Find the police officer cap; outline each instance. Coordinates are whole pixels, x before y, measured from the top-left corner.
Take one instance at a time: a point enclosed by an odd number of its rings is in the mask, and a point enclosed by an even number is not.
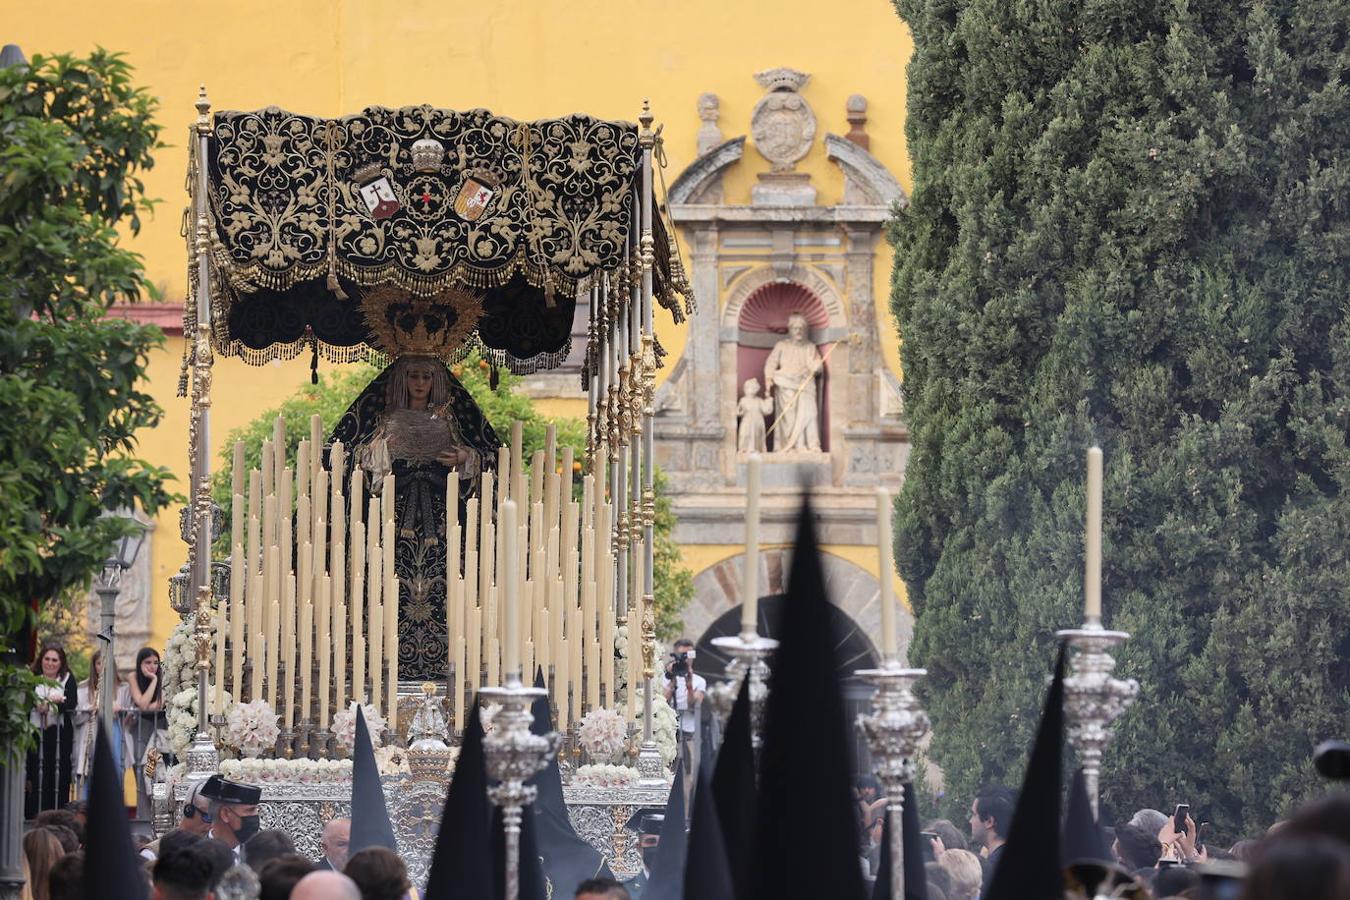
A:
[[[635,811],[624,826],[641,834],[649,834],[660,835],[664,821],[664,810],[660,808],[642,808]]]
[[[213,774],[208,778],[199,791],[199,795],[222,804],[255,805],[261,801],[261,787],[237,782],[226,779],[218,774]]]

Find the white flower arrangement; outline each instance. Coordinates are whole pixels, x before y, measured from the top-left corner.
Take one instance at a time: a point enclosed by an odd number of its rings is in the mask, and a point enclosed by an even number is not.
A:
[[[197,711],[197,692],[195,687],[187,687],[170,696],[166,711],[170,744],[175,754],[181,758],[196,736],[198,722]],[[227,717],[234,707],[233,697],[226,691],[224,697],[224,713]],[[207,698],[214,697],[214,686],[208,683]]]
[[[628,644],[629,626],[625,624],[617,627],[614,642],[614,649],[617,657],[615,661],[615,688],[619,691],[626,691],[628,686],[628,679],[627,675],[629,659],[628,652]]]
[[[603,788],[624,787],[635,785],[639,780],[639,773],[635,768],[622,765],[592,764],[583,766],[576,770],[572,780],[573,785]]]
[[[341,784],[350,783],[352,779],[352,764],[350,760],[273,759],[250,759],[223,760],[220,764],[220,774],[225,778],[250,784]]]
[[[279,717],[267,701],[261,698],[244,704],[237,705],[227,713],[225,725],[225,743],[237,749],[245,756],[255,756],[274,747],[280,733],[278,726]]]
[[[357,703],[352,701],[347,708],[334,715],[332,721],[332,729],[338,746],[350,752],[354,747]],[[379,750],[383,743],[382,736],[387,727],[387,722],[371,704],[365,704],[362,709],[371,740],[373,749]]]
[[[627,723],[623,715],[617,710],[600,707],[590,711],[582,718],[579,733],[580,743],[592,760],[608,762],[618,758],[624,752],[627,733]]]
[[[193,688],[185,688],[172,695],[166,694],[169,698],[167,714],[168,729],[170,744],[175,754],[181,758],[191,744],[196,733],[198,721],[197,712],[197,691]]]
[[[180,622],[170,634],[161,661],[162,690],[165,696],[171,696],[181,691],[196,685],[196,666],[194,636],[195,632],[195,622],[192,617]]]
[[[673,764],[678,752],[677,741],[677,733],[678,719],[676,711],[667,703],[662,702],[653,704],[653,736],[663,762],[668,767]]]

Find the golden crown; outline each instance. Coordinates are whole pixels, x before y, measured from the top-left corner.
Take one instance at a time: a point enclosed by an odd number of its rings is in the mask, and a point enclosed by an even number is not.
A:
[[[360,302],[370,334],[370,342],[379,349],[395,357],[410,355],[432,356],[444,359],[449,359],[473,332],[483,312],[481,298],[465,289],[450,287],[427,297],[419,297],[396,285],[385,283],[364,293]]]

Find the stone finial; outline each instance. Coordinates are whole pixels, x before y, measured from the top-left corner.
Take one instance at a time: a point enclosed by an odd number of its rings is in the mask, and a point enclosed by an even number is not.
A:
[[[859,94],[853,94],[846,100],[846,115],[850,128],[845,137],[850,141],[865,149],[870,150],[870,139],[865,130],[867,119],[867,101],[865,97]]]
[[[718,123],[720,116],[720,101],[716,93],[706,92],[699,96],[697,106],[699,117],[703,123],[697,135],[697,148],[699,157],[704,155],[722,143],[722,136]]]

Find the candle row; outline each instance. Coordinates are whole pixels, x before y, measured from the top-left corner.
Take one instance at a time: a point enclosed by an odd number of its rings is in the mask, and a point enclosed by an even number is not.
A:
[[[564,728],[591,709],[618,703],[635,713],[639,696],[631,680],[621,698],[616,691],[614,646],[619,622],[611,532],[614,520],[612,507],[594,473],[583,476],[580,502],[572,494],[573,449],[565,446],[559,455],[552,426],[548,430],[545,449],[534,453],[526,472],[519,422],[514,424],[509,445],[500,449],[495,470],[483,474],[477,493],[468,500],[460,520],[458,475],[451,472],[447,482],[447,626],[455,685],[453,693],[454,722],[463,723],[465,707],[478,687],[501,683],[506,673],[518,669],[528,681],[538,667],[551,677],[551,695]],[[626,621],[635,621],[636,610],[623,610]]]
[[[373,703],[395,727],[397,716],[397,578],[394,568],[394,477],[383,478],[380,497],[371,496],[364,520],[365,478],[355,465],[347,478],[346,452],[340,441],[330,445],[325,462],[321,421],[313,416],[308,440],[300,440],[293,465],[286,458],[285,420],[277,417],[271,438],[262,444],[260,468],[247,471],[244,443],[237,443],[233,450],[230,596],[219,603],[212,710],[222,714],[226,688],[240,701],[265,699],[282,717],[285,730],[303,726],[328,730],[333,715],[351,700]]]

